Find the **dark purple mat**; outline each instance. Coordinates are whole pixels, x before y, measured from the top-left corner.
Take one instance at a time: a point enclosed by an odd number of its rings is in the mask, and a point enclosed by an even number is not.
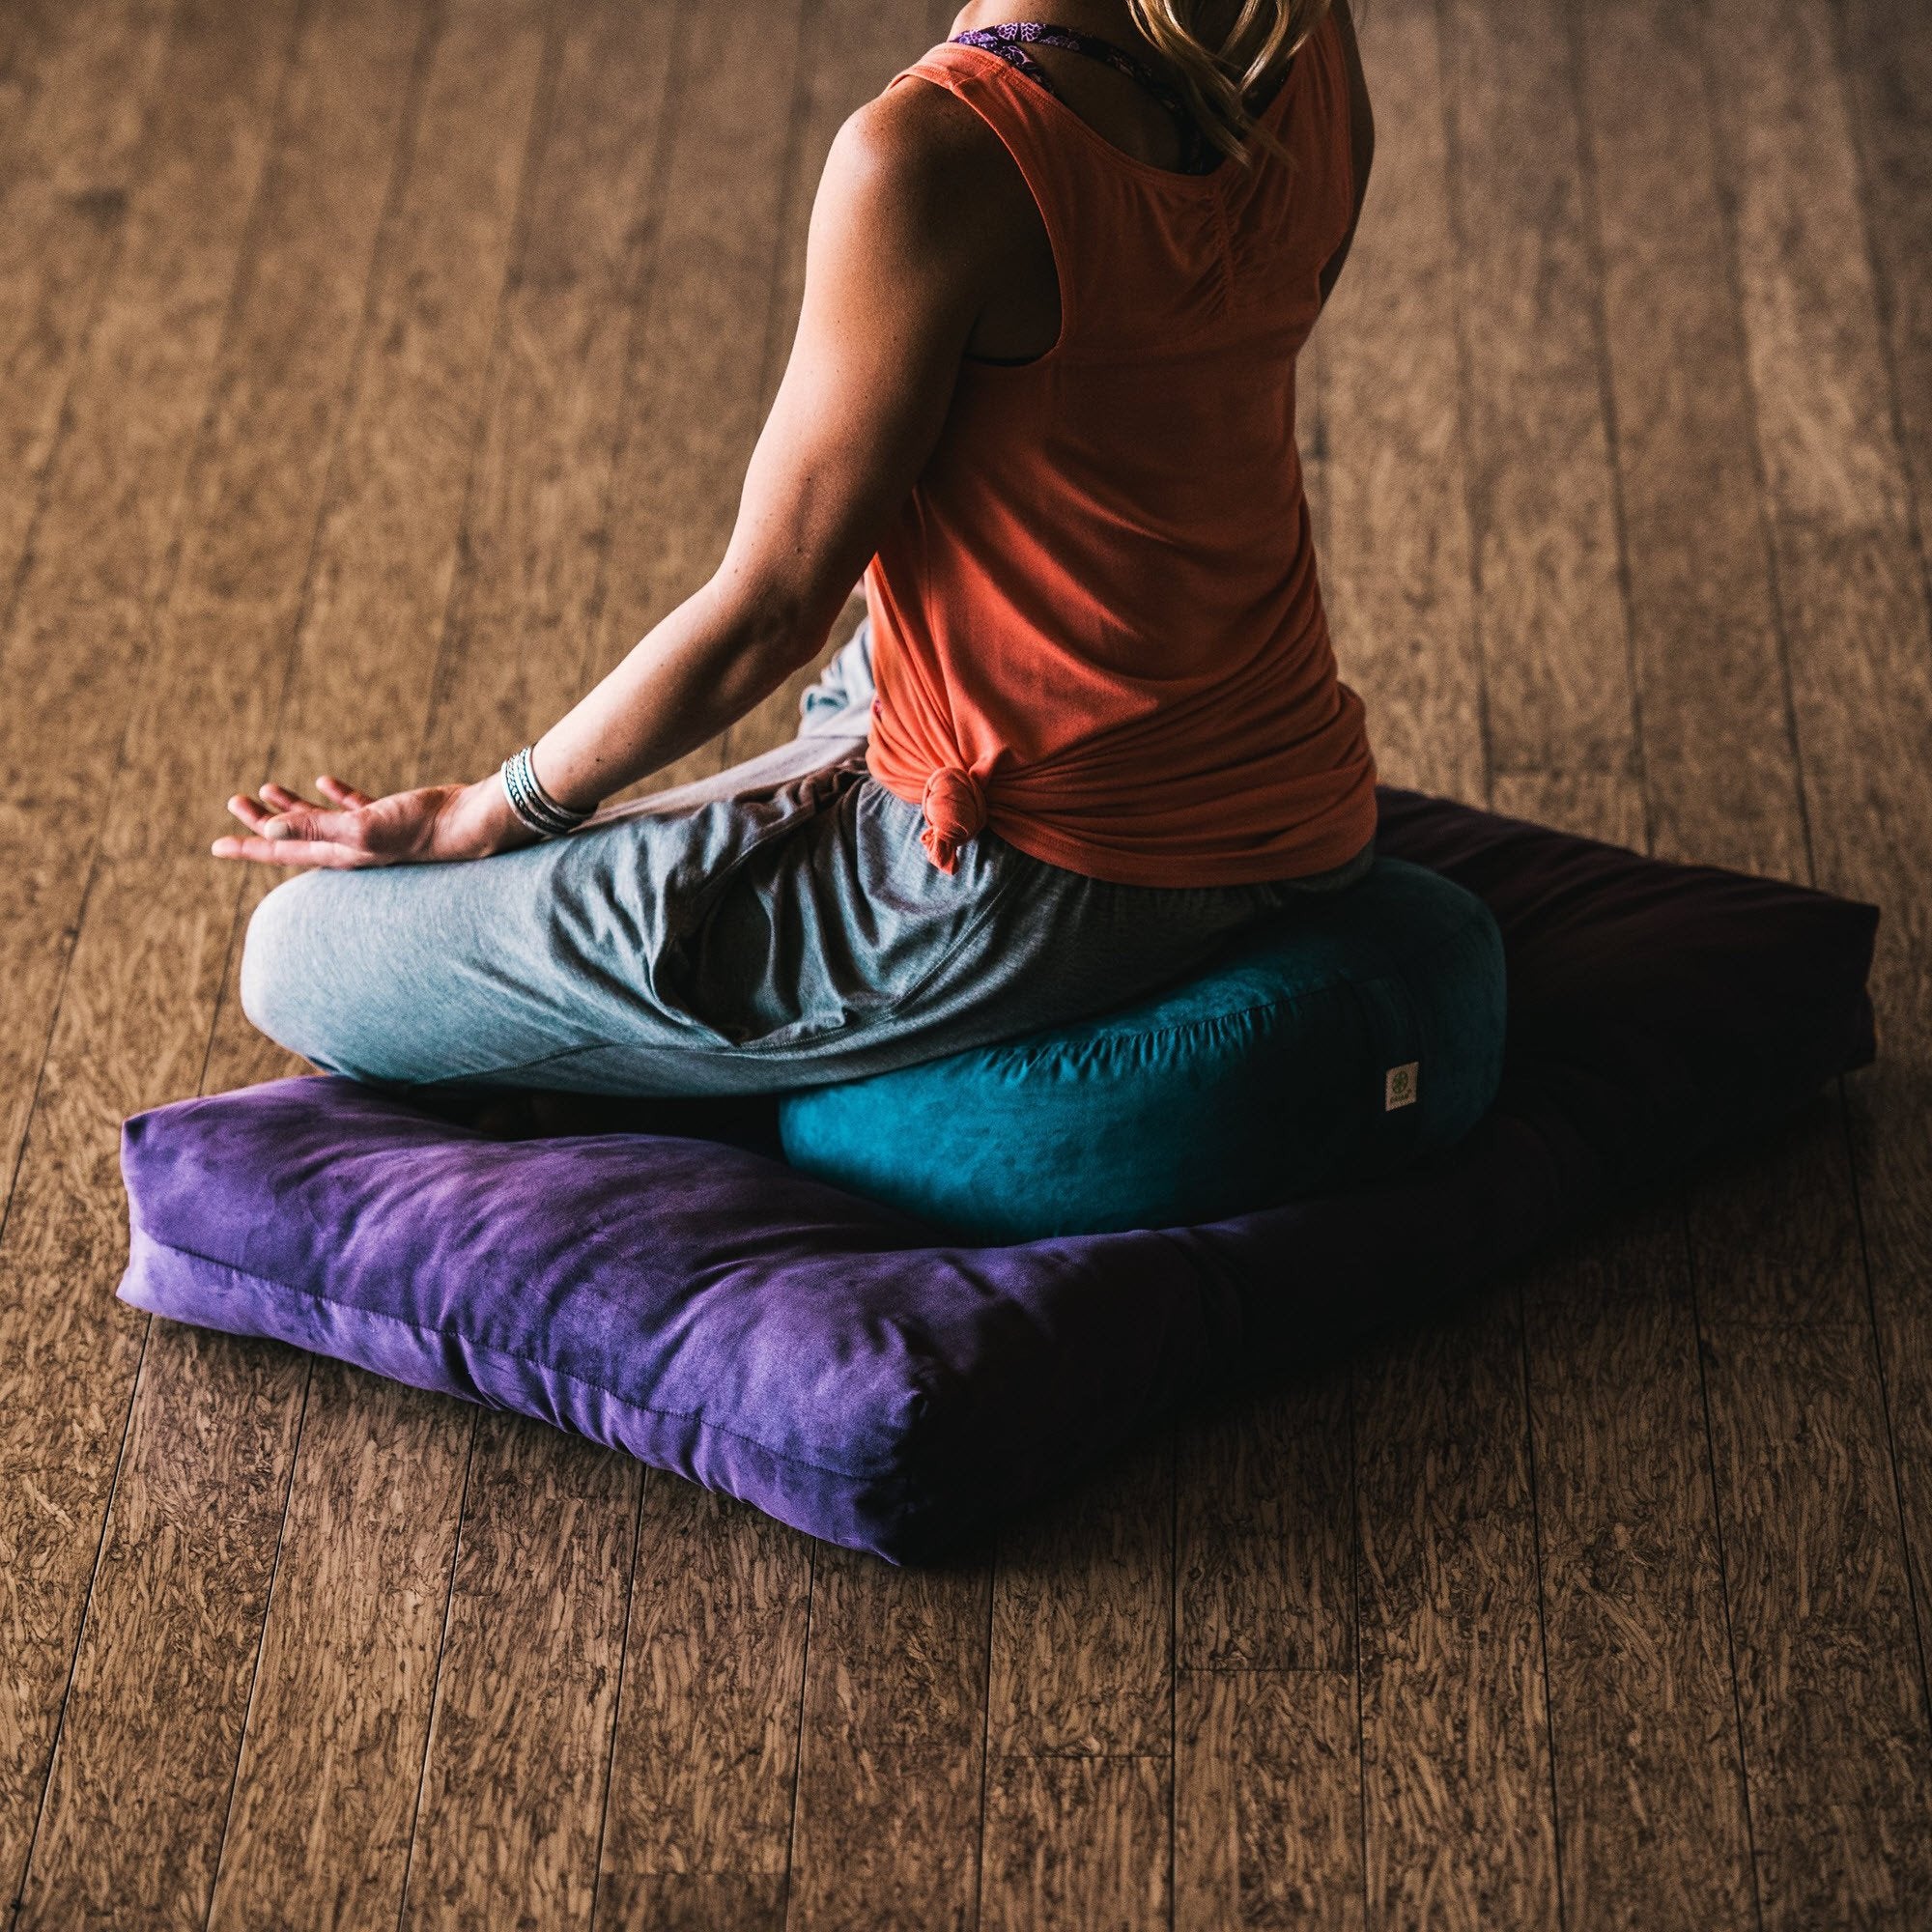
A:
[[[971,1249],[794,1172],[769,1151],[769,1101],[656,1107],[665,1131],[502,1141],[342,1079],[292,1080],[156,1109],[127,1122],[122,1151],[133,1233],[123,1298],[170,1318],[295,1343],[413,1383],[537,1416],[737,1496],[812,1534],[901,1561],[923,1559],[1122,1441],[1171,1405],[1479,1280],[1610,1199],[1672,1175],[1792,1110],[1874,1053],[1866,982],[1876,908],[1716,868],[1682,867],[1409,792],[1383,790],[1379,848],[1458,879],[1493,908],[1508,947],[1511,1030],[1502,1092],[1489,1116],[1460,1146],[1390,1181],[1210,1224]]]

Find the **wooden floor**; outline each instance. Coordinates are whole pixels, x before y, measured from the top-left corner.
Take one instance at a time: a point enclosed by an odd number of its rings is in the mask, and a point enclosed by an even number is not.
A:
[[[21,1926],[1787,1927],[1932,1924],[1932,13],[1907,0],[1367,0],[1363,30],[1381,144],[1363,230],[1302,371],[1302,429],[1336,639],[1392,778],[1684,856],[1815,881],[1881,902],[1881,1058],[1762,1151],[1600,1229],[1420,1332],[1216,1418],[1190,1417],[951,1567],[911,1575],[808,1540],[608,1452],[285,1350],[149,1321],[112,1299],[126,1241],[115,1128],[134,1109],[288,1071],[237,1009],[237,934],[265,883],[202,857],[235,784],[333,767],[371,788],[489,770],[709,573],[788,345],[811,185],[837,122],[946,29],[945,8],[895,0],[0,0],[0,1891]],[[790,690],[671,777],[748,755],[788,728]]]

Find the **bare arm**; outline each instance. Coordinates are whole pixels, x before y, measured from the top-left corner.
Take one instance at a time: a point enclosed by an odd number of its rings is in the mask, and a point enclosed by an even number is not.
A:
[[[935,445],[951,403],[961,354],[981,303],[975,248],[963,245],[944,156],[926,137],[933,104],[907,86],[892,90],[847,122],[834,142],[810,221],[804,303],[789,364],[748,469],[735,529],[715,578],[644,639],[618,668],[538,743],[535,757],[546,785],[565,803],[592,803],[709,740],[821,650],[838,611]]]
[[[935,445],[950,405],[963,349],[986,297],[997,261],[997,238],[974,216],[973,176],[984,159],[969,112],[937,90],[906,84],[890,90],[847,120],[833,143],[810,218],[803,306],[788,366],[748,469],[733,534],[712,580],[657,624],[605,679],[536,741],[533,763],[543,784],[560,803],[583,810],[714,737],[821,650],[838,611]],[[350,866],[474,857],[529,841],[494,774],[469,785],[434,786],[375,801],[330,778],[320,785],[328,806],[314,806],[279,785],[229,803],[254,836],[217,840],[216,855],[289,865]]]
[[[1349,227],[1337,250],[1324,267],[1320,277],[1320,294],[1324,304],[1342,271],[1360,217],[1373,160],[1375,136],[1372,108],[1349,0],[1333,0],[1349,80],[1351,172],[1354,193],[1353,213]]]

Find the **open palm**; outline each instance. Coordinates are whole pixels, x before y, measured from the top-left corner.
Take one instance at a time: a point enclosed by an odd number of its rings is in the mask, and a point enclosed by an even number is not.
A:
[[[350,868],[482,856],[489,848],[459,805],[469,788],[458,784],[423,787],[374,798],[325,774],[316,783],[326,802],[318,805],[276,783],[263,784],[259,797],[240,793],[228,799],[228,810],[250,830],[247,836],[224,836],[212,845],[213,856],[292,867]]]

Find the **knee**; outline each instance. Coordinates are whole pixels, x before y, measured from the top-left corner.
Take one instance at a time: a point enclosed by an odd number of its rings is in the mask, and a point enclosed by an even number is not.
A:
[[[324,925],[319,900],[327,895],[328,881],[323,872],[300,874],[277,886],[259,903],[246,928],[239,978],[241,1007],[259,1032],[318,1065],[329,1065],[329,1054],[319,1024],[327,1009],[316,996],[326,988],[327,979],[321,941]]]

